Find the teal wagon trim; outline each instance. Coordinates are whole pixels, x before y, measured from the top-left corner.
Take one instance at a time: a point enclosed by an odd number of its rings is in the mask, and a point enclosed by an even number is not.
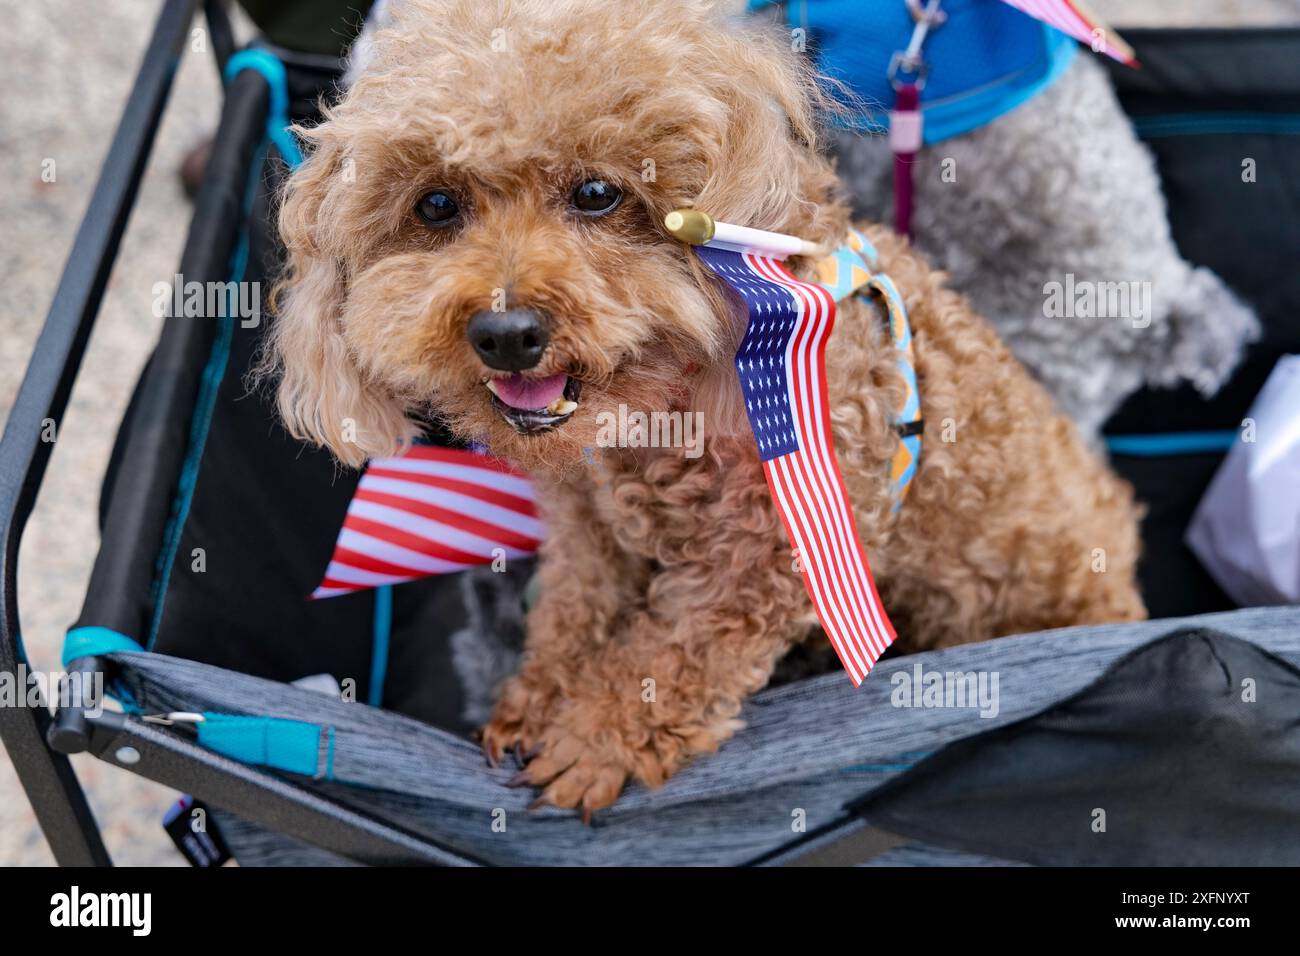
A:
[[[276,57],[267,51],[259,49],[245,49],[233,55],[229,60],[224,71],[224,79],[228,83],[241,71],[251,69],[262,74],[267,82],[270,93],[266,135],[269,140],[274,143],[287,164],[294,169],[303,161],[302,150],[290,130],[289,100],[285,65]]]
[[[1213,431],[1120,435],[1106,436],[1106,444],[1111,454],[1135,457],[1156,457],[1189,454],[1226,453],[1238,439],[1237,431],[1227,430],[1223,431]]]
[[[1139,137],[1143,139],[1196,135],[1239,135],[1248,134],[1271,135],[1300,135],[1300,114],[1290,113],[1236,112],[1213,112],[1207,113],[1167,114],[1132,118],[1133,126]]]
[[[375,589],[374,602],[372,665],[371,671],[368,702],[371,706],[382,707],[384,685],[388,661],[392,621],[393,598],[392,585],[384,585]]]
[[[195,726],[200,744],[223,755],[244,763],[263,766],[320,779],[334,780],[335,730],[333,726],[315,724],[284,718],[205,713]]]
[[[98,626],[85,626],[69,630],[65,637],[62,654],[62,663],[65,668],[79,658],[100,656],[117,652],[133,652],[142,653],[146,650],[134,639],[109,628]]]
[[[62,665],[66,668],[78,659],[88,657],[99,657],[118,652],[145,653],[145,649],[134,639],[110,628],[99,626],[84,626],[70,629],[65,636],[62,652]],[[139,713],[140,709],[130,689],[121,681],[113,680],[107,688],[108,694],[118,700],[127,713]]]

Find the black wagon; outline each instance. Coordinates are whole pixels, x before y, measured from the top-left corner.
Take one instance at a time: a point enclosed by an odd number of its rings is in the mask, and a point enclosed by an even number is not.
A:
[[[838,673],[789,682],[751,700],[742,734],[653,793],[635,786],[589,826],[554,808],[527,813],[528,795],[502,786],[514,771],[489,768],[465,732],[447,642],[467,612],[452,576],[313,602],[304,598],[320,580],[358,477],[284,434],[264,396],[247,389],[246,376],[270,317],[251,323],[223,308],[168,316],[122,423],[101,493],[101,542],[79,619],[70,630],[63,661],[70,675],[104,675],[121,710],[94,711],[74,696],[58,708],[0,708],[0,733],[59,863],[108,865],[110,859],[67,754],[82,752],[193,795],[240,863],[617,864],[1300,864],[1300,608],[1235,608],[1182,545],[1182,533],[1224,450],[1204,436],[1234,429],[1279,355],[1300,349],[1299,227],[1277,211],[1300,209],[1300,31],[1128,31],[1146,68],[1115,73],[1123,102],[1158,159],[1181,252],[1215,270],[1256,307],[1268,329],[1231,384],[1211,402],[1184,391],[1137,394],[1110,424],[1115,461],[1148,504],[1142,581],[1152,621],[1033,634],[910,656],[887,656],[858,691]],[[312,120],[339,80],[339,63],[260,40],[239,51],[220,1],[166,0],[0,444],[0,670],[16,674],[24,662],[16,584],[18,547],[52,448],[40,439],[44,421],[62,417],[194,14],[203,5],[226,92],[220,121],[178,272],[196,282],[271,285],[280,261],[273,216],[275,192],[299,150],[286,124]],[[904,690],[919,668],[932,673],[997,675],[997,707],[931,708]],[[1279,171],[1252,189],[1223,189],[1219,166],[1237,167],[1244,150]],[[323,694],[292,682],[317,674],[356,675],[355,699]]]

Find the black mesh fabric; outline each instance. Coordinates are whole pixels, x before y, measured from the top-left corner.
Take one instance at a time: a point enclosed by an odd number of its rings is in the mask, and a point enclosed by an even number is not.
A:
[[[1299,865],[1300,841],[1296,839],[1295,795],[1300,785],[1300,737],[1294,730],[1300,707],[1300,670],[1251,643],[1212,630],[1178,631],[1120,658],[1091,686],[1041,714],[950,745],[874,793],[855,808],[873,824],[893,833],[943,847],[1043,865]]]

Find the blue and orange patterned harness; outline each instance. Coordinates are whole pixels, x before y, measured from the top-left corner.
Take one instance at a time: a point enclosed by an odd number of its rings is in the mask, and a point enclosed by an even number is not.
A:
[[[833,253],[817,263],[815,281],[824,288],[839,302],[854,295],[879,297],[886,309],[889,333],[897,351],[897,364],[906,386],[905,400],[894,420],[894,427],[901,440],[891,462],[890,477],[894,511],[901,506],[917,469],[921,447],[923,425],[911,330],[903,299],[891,279],[877,270],[878,251],[862,233],[851,229],[847,241]]]

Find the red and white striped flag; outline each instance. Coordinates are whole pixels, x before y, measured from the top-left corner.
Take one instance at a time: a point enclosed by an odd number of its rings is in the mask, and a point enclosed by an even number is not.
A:
[[[312,598],[325,598],[491,563],[497,557],[523,557],[535,552],[544,533],[535,508],[532,482],[497,459],[471,451],[417,444],[400,457],[370,461],[350,504],[333,556]]]
[[[735,290],[747,307],[750,321],[735,360],[750,421],[773,499],[802,567],[804,581],[822,625],[856,687],[896,636],[874,585],[833,449],[825,369],[825,348],[835,323],[835,298],[825,286],[798,281],[779,260],[715,247],[699,246],[694,249],[709,268]]]
[[[1103,52],[1115,59],[1131,66],[1137,63],[1132,48],[1113,30],[1088,8],[1084,0],[1003,0],[1012,6],[1082,42],[1098,52]]]

